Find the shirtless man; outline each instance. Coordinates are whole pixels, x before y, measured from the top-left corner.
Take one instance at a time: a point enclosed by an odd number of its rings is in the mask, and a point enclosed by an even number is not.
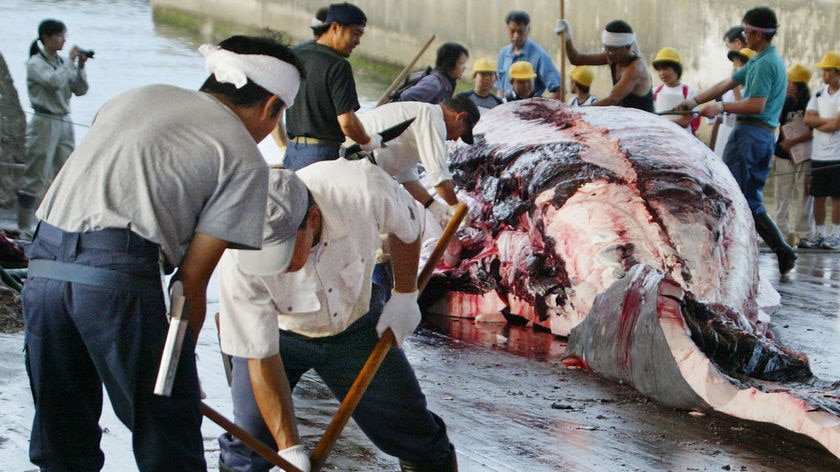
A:
[[[614,85],[608,96],[600,99],[592,105],[597,106],[606,106],[615,105],[645,110],[650,112],[654,112],[652,88],[652,83],[647,64],[639,55],[635,35],[631,27],[621,19],[608,22],[602,35],[603,51],[595,53],[582,53],[574,46],[569,22],[564,19],[559,19],[555,28],[556,35],[565,32],[565,51],[572,65],[610,65]]]

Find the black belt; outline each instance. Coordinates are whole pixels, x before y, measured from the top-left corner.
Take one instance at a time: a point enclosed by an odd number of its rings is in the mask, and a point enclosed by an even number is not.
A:
[[[140,277],[108,269],[73,263],[69,263],[51,260],[34,259],[29,261],[27,278],[39,277],[97,286],[117,291],[138,292],[163,289],[160,277]]]
[[[36,237],[56,246],[60,245],[65,238],[75,238],[76,247],[84,249],[93,249],[129,252],[137,256],[158,259],[160,254],[159,246],[137,235],[128,229],[122,228],[111,228],[95,231],[77,233],[64,231],[43,221],[37,226]]]
[[[341,141],[335,140],[323,139],[305,136],[289,136],[290,141],[292,141],[298,144],[313,145],[333,146],[337,147],[341,145]]]
[[[157,273],[145,276],[129,274],[110,269],[74,263],[43,259],[33,259],[29,261],[27,278],[39,277],[98,286],[114,290],[136,292],[161,289],[161,279]],[[41,221],[36,231],[35,241],[41,241],[65,249],[68,244],[75,245],[74,249],[96,249],[122,252],[157,262],[160,256],[159,246],[135,234],[127,229],[112,228],[96,231],[78,233],[74,232],[67,232]]]
[[[736,119],[736,124],[746,125],[759,127],[767,130],[773,132],[775,131],[775,128],[760,120],[755,118],[744,117],[740,117]]]

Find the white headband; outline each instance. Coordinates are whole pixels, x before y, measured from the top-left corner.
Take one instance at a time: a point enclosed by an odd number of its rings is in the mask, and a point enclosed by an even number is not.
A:
[[[744,28],[753,30],[764,33],[776,33],[777,31],[778,26],[774,27],[760,27],[752,25],[747,23],[743,23]]]
[[[290,64],[272,56],[251,54],[240,54],[209,44],[204,44],[199,47],[199,51],[205,58],[207,72],[215,76],[216,80],[222,83],[230,83],[239,88],[243,87],[249,79],[266,90],[280,97],[287,107],[292,105],[300,85],[300,75],[298,70]]]
[[[610,32],[605,30],[602,34],[602,45],[610,47],[619,47],[632,45],[635,41],[636,37],[634,33],[624,33]]]

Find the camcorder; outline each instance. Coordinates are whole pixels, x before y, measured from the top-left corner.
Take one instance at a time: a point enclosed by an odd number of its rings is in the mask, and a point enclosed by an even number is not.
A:
[[[79,54],[81,54],[85,56],[89,59],[93,59],[94,57],[95,51],[91,49],[83,49],[79,48]]]

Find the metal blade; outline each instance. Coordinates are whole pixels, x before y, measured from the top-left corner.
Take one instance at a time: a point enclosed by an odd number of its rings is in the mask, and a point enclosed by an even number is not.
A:
[[[690,110],[677,110],[671,109],[673,110],[668,110],[655,113],[658,115],[692,115],[700,113],[698,111]]]
[[[184,312],[188,313],[188,299],[183,296],[183,287],[180,281],[174,282],[170,291],[170,324],[162,355],[161,362],[154,389],[155,395],[170,396],[172,389],[183,342],[188,324],[188,316],[183,316]]]
[[[385,143],[401,135],[411,124],[415,118],[411,118],[377,133],[382,137],[382,143]],[[357,153],[361,151],[361,145],[357,144],[354,144],[346,148],[345,153],[346,156]]]

